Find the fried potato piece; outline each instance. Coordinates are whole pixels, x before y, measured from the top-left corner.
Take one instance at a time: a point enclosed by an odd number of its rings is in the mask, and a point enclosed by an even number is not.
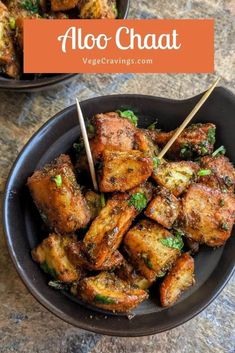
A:
[[[180,202],[169,190],[162,188],[161,188],[157,195],[152,199],[147,208],[145,212],[145,215],[150,218],[154,220],[166,228],[171,228],[173,224],[177,218],[179,214],[180,208]]]
[[[131,261],[137,270],[146,278],[151,282],[155,280],[157,276],[161,276],[163,271],[164,272],[171,267],[171,266],[180,254],[180,250],[168,247],[162,244],[161,239],[168,238],[172,236],[170,232],[156,223],[150,220],[142,220],[135,226],[128,231],[124,239],[124,247]]]
[[[146,198],[146,202],[151,198],[151,188],[149,184],[147,184],[133,189],[128,193],[117,194],[111,197],[107,202],[105,206],[101,211],[97,218],[93,221],[83,240],[86,252],[91,263],[96,267],[100,267],[104,262],[119,246],[124,235],[139,212],[130,202],[130,197],[134,194],[142,192]]]
[[[166,276],[161,284],[160,289],[160,299],[162,307],[169,307],[173,305],[179,298],[184,291],[185,291],[195,283],[194,274],[194,260],[189,254],[185,253],[178,258],[170,271]]]
[[[89,208],[91,216],[90,220],[91,219],[92,220],[97,217],[100,212],[102,208],[101,203],[101,195],[91,190],[88,190],[85,194],[85,199]]]
[[[9,76],[13,78],[19,78],[19,73],[20,67],[14,45],[14,40],[12,31],[11,31],[9,23],[10,19],[10,15],[8,10],[6,6],[0,1],[0,64],[2,67],[2,71]]]
[[[81,276],[80,270],[73,265],[69,260],[67,256],[65,251],[65,247],[70,243],[72,239],[67,236],[63,236],[56,234],[52,233],[47,238],[42,241],[42,243],[32,250],[32,256],[34,261],[38,262],[43,270],[55,279],[65,282],[71,282],[79,280]]]
[[[89,261],[86,256],[86,254],[84,250],[84,245],[81,241],[73,240],[65,247],[65,251],[67,255],[69,260],[74,266],[85,269],[86,270],[94,270],[101,271],[112,270],[121,265],[124,260],[124,259],[121,253],[117,250],[108,257],[100,267],[96,267],[91,263]]]
[[[116,0],[82,0],[80,4],[79,3],[80,11],[80,16],[81,18],[90,19],[101,19],[103,18],[114,19],[116,18],[118,14],[116,4]]]
[[[131,151],[134,147],[134,136],[136,129],[134,125],[128,120],[120,117],[117,113],[113,112],[103,114],[98,114],[94,117],[95,137],[90,140],[91,149],[94,160],[96,160],[100,158],[103,151],[105,149],[124,151]]]
[[[115,273],[118,277],[134,286],[144,290],[148,289],[151,285],[151,282],[150,282],[143,276],[135,271],[134,267],[128,262],[124,259],[123,260],[123,261],[120,266],[119,266],[115,269]]]
[[[90,219],[90,212],[85,200],[82,195],[74,174],[72,164],[68,155],[61,155],[45,167],[41,170],[35,171],[33,175],[29,177],[27,183],[34,201],[43,219],[49,227],[62,234],[65,233],[71,233],[78,229],[86,226]]]
[[[154,171],[152,176],[157,183],[161,186],[166,188],[172,192],[174,196],[178,196],[184,192],[188,187],[195,177],[196,173],[199,169],[199,167],[196,163],[188,161],[181,161],[179,162],[169,162],[160,164]]]
[[[207,176],[200,177],[199,181],[204,184],[208,186],[216,189],[220,189],[222,191],[227,190],[230,192],[234,192],[235,178],[235,170],[233,166],[227,157],[221,155],[217,157],[207,156],[201,158],[200,163],[202,168],[211,170],[211,174]]]
[[[102,169],[99,182],[100,191],[105,192],[112,192],[119,191],[123,192],[131,189],[146,181],[151,175],[153,170],[153,164],[152,159],[148,157],[145,153],[137,150],[127,151],[114,151],[105,149],[102,155],[103,158]]]
[[[192,184],[189,188],[187,192],[183,197],[182,202],[181,229],[186,235],[188,237],[200,243],[205,243],[206,245],[214,247],[223,245],[228,238],[230,237],[235,218],[235,198],[233,194],[227,193],[223,193],[218,190],[213,189],[201,184]]]
[[[51,0],[51,7],[52,11],[56,12],[61,11],[66,11],[72,9],[76,7],[78,3],[78,0]]]
[[[159,152],[158,146],[155,144],[153,142],[147,130],[141,129],[137,129],[136,133],[135,134],[135,148],[143,152],[147,153],[152,157],[157,156]]]
[[[127,312],[134,308],[138,305],[143,301],[148,298],[148,294],[144,290],[137,288],[132,287],[129,283],[122,280],[112,273],[102,272],[96,276],[83,279],[80,283],[78,287],[78,296],[83,300],[88,303],[100,308],[116,312]]]
[[[213,151],[215,140],[215,133],[216,127],[213,123],[199,124],[193,124],[185,129],[180,135],[172,146],[169,150],[168,155],[172,159],[191,159],[195,156],[202,156],[213,153]],[[164,132],[157,130],[155,131],[150,131],[149,133],[155,143],[156,143],[161,147],[165,146],[175,132],[175,130],[168,132]]]

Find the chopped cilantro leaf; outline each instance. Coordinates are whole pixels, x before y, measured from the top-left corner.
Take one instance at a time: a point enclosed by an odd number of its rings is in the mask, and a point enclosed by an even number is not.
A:
[[[122,111],[118,110],[117,112],[122,118],[126,118],[127,119],[135,126],[137,126],[138,122],[138,118],[134,113],[133,111],[129,110]]]
[[[212,154],[212,157],[215,157],[219,155],[224,155],[226,152],[226,150],[224,146],[220,146],[219,148],[215,150]]]
[[[215,128],[209,128],[208,131],[207,135],[208,139],[208,141],[210,144],[214,144],[215,142],[215,130],[216,132]]]
[[[101,193],[100,198],[100,203],[102,208],[105,207],[106,202],[104,193]]]
[[[160,164],[160,159],[156,157],[154,157],[152,158],[153,162],[153,167],[155,172]]]
[[[153,269],[153,265],[148,255],[149,254],[143,253],[142,252],[141,256],[144,261],[145,264],[149,269]]]
[[[52,177],[52,179],[56,184],[56,185],[59,189],[62,185],[62,179],[61,175],[57,175],[54,177]]]
[[[129,202],[129,205],[135,206],[136,210],[141,211],[147,206],[147,199],[144,193],[143,193],[138,192],[132,195],[131,195]]]
[[[39,11],[39,0],[25,0],[21,3],[21,7],[26,10],[31,12],[32,13],[38,13]]]
[[[197,176],[207,176],[211,174],[211,170],[209,169],[202,169],[200,170],[199,170],[197,174],[199,175]]]
[[[182,233],[178,231],[176,231],[174,236],[161,239],[160,240],[161,243],[166,246],[172,248],[180,250],[182,250],[182,249],[184,245],[182,238]]]

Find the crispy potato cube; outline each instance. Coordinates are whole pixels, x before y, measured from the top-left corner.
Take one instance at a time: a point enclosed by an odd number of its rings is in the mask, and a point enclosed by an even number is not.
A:
[[[200,243],[204,243],[213,247],[223,245],[228,238],[230,237],[235,218],[235,198],[233,194],[227,193],[223,193],[218,190],[213,189],[201,184],[192,184],[182,199],[181,230],[190,238]]]
[[[173,224],[177,218],[179,214],[180,208],[180,202],[169,190],[162,188],[158,193],[151,201],[148,206],[145,212],[145,215],[150,218],[154,220],[166,228],[171,228]]]
[[[151,282],[155,280],[157,276],[161,276],[163,272],[170,268],[176,259],[180,254],[180,250],[168,247],[162,244],[161,240],[172,236],[170,232],[161,226],[154,222],[146,219],[147,220],[142,220],[135,226],[128,231],[124,239],[124,247],[131,261],[135,267],[145,278]]]
[[[137,215],[141,210],[136,209],[134,205],[130,203],[130,198],[137,193],[138,194],[142,192],[146,198],[146,204],[151,196],[150,186],[147,184],[133,189],[128,193],[117,194],[107,201],[106,205],[101,211],[97,218],[93,221],[83,240],[86,252],[91,263],[96,267],[100,267],[104,262],[119,246],[124,235]]]
[[[90,211],[81,193],[79,185],[78,185],[73,171],[73,167],[69,156],[65,155],[61,155],[51,163],[46,165],[42,170],[35,171],[33,175],[29,177],[27,183],[34,201],[43,219],[49,227],[62,234],[65,233],[71,233],[78,229],[86,226],[90,219]]]
[[[118,13],[117,14],[116,0],[82,0],[80,4],[79,3],[80,11],[80,16],[81,18],[90,19],[101,19],[103,18],[114,19],[117,17]]]
[[[66,11],[72,9],[76,7],[78,3],[78,0],[51,0],[51,7],[52,11],[56,12],[59,11]]]
[[[153,177],[156,182],[161,186],[166,188],[172,192],[174,196],[178,196],[184,192],[188,187],[195,177],[196,173],[199,169],[199,167],[196,163],[188,161],[182,161],[178,162],[169,162],[160,164],[157,169],[154,170]]]
[[[127,151],[120,151],[104,150],[103,155],[103,165],[99,182],[100,190],[103,192],[110,192],[119,191],[123,192],[131,189],[137,186],[147,180],[151,175],[153,170],[153,166],[152,159],[147,156],[142,152],[137,150]]]
[[[184,291],[185,291],[195,283],[194,274],[194,260],[189,254],[185,253],[178,258],[172,268],[166,276],[161,284],[160,289],[160,299],[162,307],[169,307],[173,305],[179,298]]]
[[[120,117],[117,113],[113,112],[103,114],[98,114],[94,117],[95,137],[90,140],[91,149],[94,160],[96,160],[101,157],[101,155],[104,149],[116,150],[123,151],[131,151],[134,147],[134,136],[136,129],[134,125],[128,120]]]
[[[123,261],[120,266],[119,266],[115,269],[115,273],[118,277],[134,286],[138,287],[138,288],[146,290],[147,289],[151,286],[151,282],[150,282],[143,276],[135,271],[134,267],[128,262],[124,259],[123,260]]]
[[[168,152],[168,156],[172,159],[191,159],[195,156],[202,156],[213,153],[213,151],[215,140],[215,133],[216,127],[213,123],[199,124],[193,124],[185,129],[180,135],[172,146]],[[165,146],[175,132],[175,130],[168,132],[164,132],[157,130],[155,131],[151,131],[149,132],[154,142],[158,144],[161,147]]]
[[[129,283],[122,280],[112,273],[102,272],[96,276],[83,279],[80,283],[78,287],[78,296],[83,300],[88,303],[100,308],[116,312],[127,312],[134,308],[147,298],[148,294],[144,290],[137,288],[132,287]]]
[[[154,143],[149,135],[148,131],[143,129],[137,129],[136,133],[135,134],[135,148],[143,152],[147,153],[152,157],[157,156],[159,152],[158,146],[155,144]]]
[[[56,279],[65,282],[71,282],[76,281],[80,279],[81,274],[80,270],[73,265],[69,260],[67,256],[65,251],[65,247],[70,243],[71,239],[70,237],[63,236],[52,233],[47,238],[42,241],[42,243],[32,250],[32,256],[34,261],[38,262],[43,270],[51,276]]]
[[[200,162],[202,169],[206,169],[211,170],[211,174],[206,176],[200,177],[199,181],[204,184],[208,186],[216,189],[220,189],[222,191],[227,190],[230,192],[234,192],[235,178],[235,170],[233,166],[227,157],[223,156],[214,157],[210,156],[206,156],[201,158]]]

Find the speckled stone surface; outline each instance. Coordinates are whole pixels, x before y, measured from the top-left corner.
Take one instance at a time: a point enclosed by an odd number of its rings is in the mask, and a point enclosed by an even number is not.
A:
[[[0,353],[102,353],[196,353],[235,353],[235,277],[233,277],[220,295],[206,310],[190,321],[179,327],[167,332],[144,338],[122,338],[99,336],[79,330],[65,323],[52,315],[45,309],[31,296],[18,277],[9,257],[1,229],[0,250]],[[207,88],[212,79],[210,75],[145,75],[122,74],[118,75],[78,75],[74,80],[52,90],[32,94],[0,93],[0,191],[2,196],[7,175],[12,164],[18,153],[29,138],[45,121],[63,108],[74,102],[74,97],[78,96],[80,100],[98,95],[113,93],[140,93],[181,99],[186,98],[201,92]],[[131,6],[130,17],[159,18],[200,18],[207,17],[216,19],[216,32],[215,49],[216,73],[222,76],[221,84],[230,89],[235,90],[235,30],[234,26],[235,6],[235,0],[164,0],[131,0]]]

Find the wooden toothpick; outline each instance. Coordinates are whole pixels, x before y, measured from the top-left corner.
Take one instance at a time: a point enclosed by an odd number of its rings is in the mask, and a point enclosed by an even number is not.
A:
[[[218,83],[220,79],[220,77],[218,77],[214,83],[211,86],[205,93],[193,109],[180,126],[175,132],[171,139],[168,142],[161,151],[158,156],[159,159],[162,159],[167,152],[176,140],[186,127],[205,102],[211,94]]]
[[[91,176],[93,185],[95,191],[98,191],[98,184],[97,182],[95,170],[94,163],[91,151],[88,137],[84,119],[81,109],[80,104],[77,98],[76,99],[77,109],[78,117],[82,135],[84,142],[85,148],[89,166]]]

